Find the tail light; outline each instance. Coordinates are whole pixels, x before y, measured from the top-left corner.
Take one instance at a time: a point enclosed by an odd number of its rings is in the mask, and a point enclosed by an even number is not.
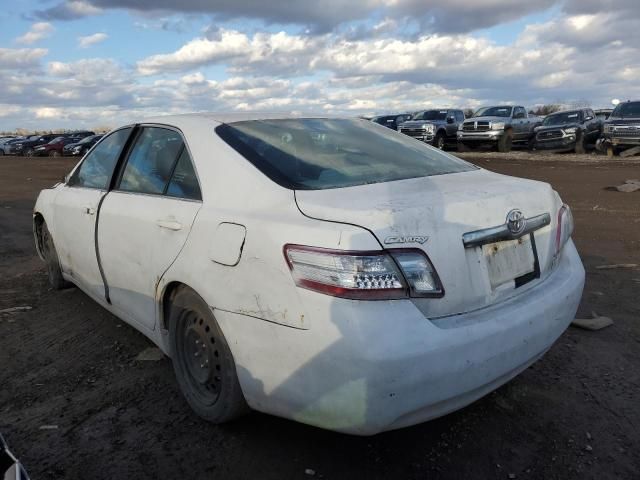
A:
[[[412,297],[440,297],[445,294],[436,272],[427,256],[421,250],[407,249],[396,249],[384,251],[372,251],[360,252],[335,250],[295,245],[285,245],[284,254],[297,286],[337,297],[353,299],[398,299]]]
[[[556,235],[556,255],[559,254],[562,249],[569,239],[570,239],[574,229],[574,223],[571,211],[568,205],[564,204],[560,209],[559,208]]]

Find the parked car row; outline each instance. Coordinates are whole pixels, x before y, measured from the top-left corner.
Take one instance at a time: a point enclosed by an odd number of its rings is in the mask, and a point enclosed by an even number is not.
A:
[[[601,109],[581,108],[562,111],[541,117],[530,114],[523,106],[505,105],[482,107],[471,118],[466,118],[461,109],[431,109],[409,114],[390,115],[374,117],[373,121],[398,131],[440,149],[455,148],[459,151],[468,151],[481,146],[490,146],[500,152],[509,152],[513,145],[525,146],[531,149],[558,152],[574,151],[579,154],[594,148],[606,150],[609,155],[634,146],[640,146],[640,101],[634,102],[629,101],[618,105],[615,109]]]
[[[52,134],[34,135],[27,137],[12,138],[3,143],[0,141],[0,155],[39,156],[48,156],[79,155],[83,154],[102,137],[91,131],[79,131],[77,132],[62,134]],[[65,147],[75,147],[81,144],[79,149]]]

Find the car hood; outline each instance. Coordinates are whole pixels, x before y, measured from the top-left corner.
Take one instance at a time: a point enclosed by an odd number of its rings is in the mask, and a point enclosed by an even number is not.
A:
[[[436,301],[432,299],[415,299],[414,303],[429,317],[449,315],[484,307],[516,293],[515,286],[493,291],[487,279],[487,261],[481,247],[465,248],[462,241],[463,234],[478,230],[505,224],[507,213],[513,209],[520,209],[527,218],[549,213],[552,224],[536,231],[535,240],[542,277],[550,268],[555,246],[555,236],[550,233],[555,226],[560,200],[548,184],[506,176],[479,169],[474,171],[335,189],[296,191],[296,201],[302,213],[312,218],[361,226],[370,231],[385,248],[411,247],[423,249],[431,259],[442,281],[446,293],[444,297]],[[429,237],[423,244],[411,243],[411,239]],[[533,281],[517,289],[518,293],[538,281]]]
[[[465,120],[465,123],[471,122],[472,123],[476,121],[502,122],[508,122],[512,119],[510,117],[488,116],[479,116],[481,117],[476,117],[470,118]]]
[[[408,127],[419,127],[425,124],[427,124],[440,125],[445,123],[444,121],[436,120],[408,120],[410,121],[402,122],[400,125]]]
[[[581,124],[579,123],[573,122],[571,123],[559,124],[555,125],[543,126],[539,126],[536,130],[536,132],[546,131],[553,130],[569,128],[575,127],[577,128],[581,126]]]
[[[640,125],[640,118],[611,118],[611,117],[605,121],[606,124],[613,125]]]

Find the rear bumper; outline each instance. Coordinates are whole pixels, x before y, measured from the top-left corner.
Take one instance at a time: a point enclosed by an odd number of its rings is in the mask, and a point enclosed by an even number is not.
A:
[[[306,291],[298,291],[312,316],[309,330],[295,330],[241,315],[214,311],[232,349],[242,389],[249,404],[255,409],[324,428],[352,434],[367,435],[408,426],[441,416],[467,405],[508,381],[542,356],[572,321],[581,298],[584,282],[584,270],[573,243],[568,242],[555,270],[543,283],[515,297],[496,305],[466,314],[430,320],[425,318],[410,301],[359,302],[338,299]]]

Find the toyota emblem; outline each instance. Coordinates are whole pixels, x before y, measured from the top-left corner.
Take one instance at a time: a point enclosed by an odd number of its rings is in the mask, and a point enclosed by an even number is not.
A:
[[[510,232],[514,235],[520,234],[525,230],[526,226],[526,219],[520,209],[514,209],[507,213],[506,221],[507,227]]]

